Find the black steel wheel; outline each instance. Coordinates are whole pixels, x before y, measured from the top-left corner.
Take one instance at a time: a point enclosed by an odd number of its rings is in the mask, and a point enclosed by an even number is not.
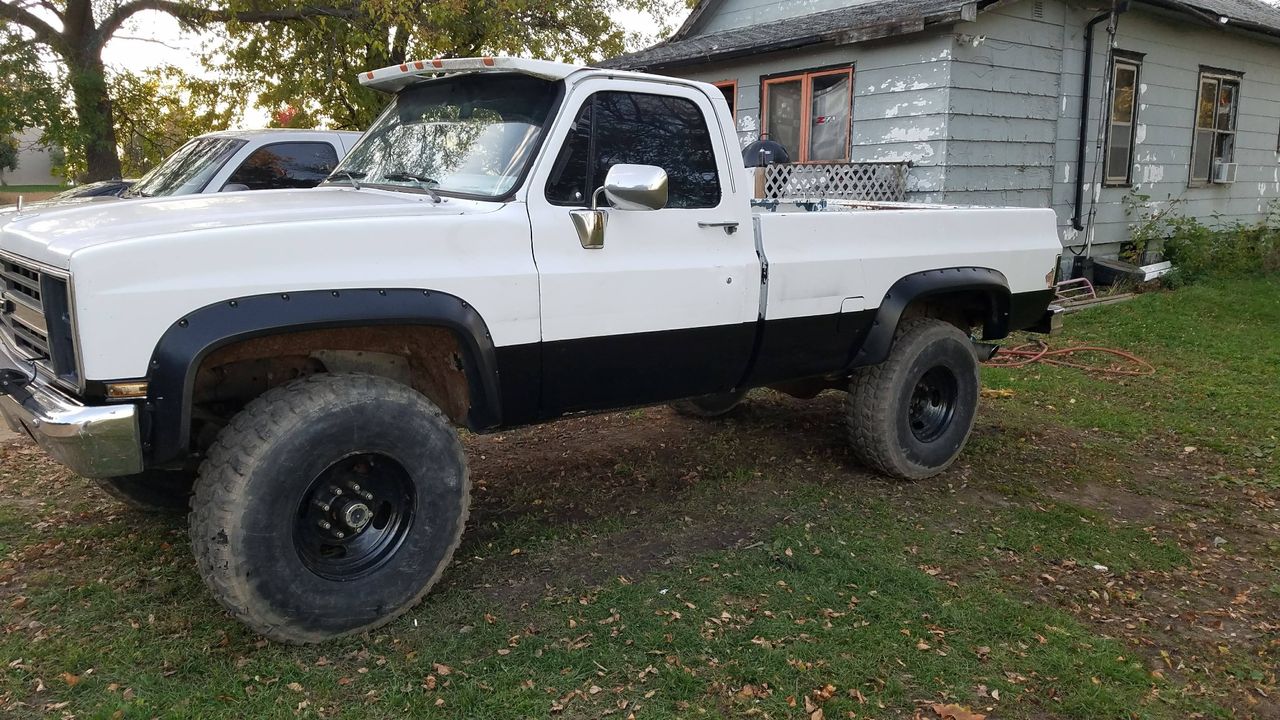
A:
[[[412,479],[402,465],[390,456],[370,453],[359,453],[341,459],[328,467],[316,477],[303,495],[294,524],[294,542],[300,557],[308,569],[325,578],[341,581],[358,579],[382,566],[401,546],[414,521],[414,489]]]
[[[946,431],[953,419],[958,398],[958,382],[955,374],[949,367],[938,365],[926,370],[917,382],[912,392],[909,403],[908,420],[913,435],[922,443],[932,442]]]
[[[268,638],[291,643],[309,643],[379,627],[413,607],[438,580],[460,542],[469,507],[470,476],[460,440],[447,417],[421,393],[389,379],[360,374],[320,374],[273,389],[253,401],[221,431],[201,467],[192,504],[190,534],[199,569],[215,597],[236,618]]]

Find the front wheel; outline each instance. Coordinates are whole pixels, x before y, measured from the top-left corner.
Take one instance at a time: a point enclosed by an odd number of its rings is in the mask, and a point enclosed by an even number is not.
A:
[[[860,462],[884,474],[905,479],[922,479],[941,473],[958,458],[974,425],[979,395],[979,372],[977,360],[969,338],[954,325],[935,319],[920,318],[903,321],[897,331],[889,357],[878,365],[859,369],[851,379],[846,408],[846,426],[853,453]]]
[[[219,601],[238,619],[270,639],[291,643],[315,642],[379,627],[412,608],[440,577],[460,542],[469,507],[470,476],[460,440],[445,415],[425,397],[408,387],[380,377],[352,374],[311,376],[271,390],[249,404],[220,434],[200,469],[189,532],[201,574]]]

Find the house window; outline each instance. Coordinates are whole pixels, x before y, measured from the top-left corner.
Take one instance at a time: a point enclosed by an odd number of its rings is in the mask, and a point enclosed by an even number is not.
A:
[[[1134,152],[1134,130],[1138,106],[1136,102],[1140,68],[1139,62],[1133,59],[1116,57],[1113,68],[1112,96],[1105,162],[1105,181],[1108,186],[1130,186]]]
[[[1190,185],[1205,185],[1211,181],[1216,164],[1233,162],[1240,83],[1240,75],[1227,75],[1201,71],[1192,153]]]
[[[721,92],[728,105],[730,113],[730,117],[733,119],[736,127],[736,110],[737,82],[732,80],[728,80],[715,83],[714,84]]]
[[[602,186],[609,169],[615,164],[642,164],[662,167],[667,172],[669,187],[668,208],[714,208],[721,203],[721,191],[711,132],[701,110],[692,100],[671,96],[602,90],[590,96],[582,106],[564,142],[547,183],[546,198],[554,205],[588,206],[596,189]],[[608,205],[607,198],[601,196],[601,204]]]
[[[764,134],[770,139],[783,145],[793,159],[799,162],[844,162],[849,159],[853,68],[842,69],[819,71],[769,79],[764,82]]]

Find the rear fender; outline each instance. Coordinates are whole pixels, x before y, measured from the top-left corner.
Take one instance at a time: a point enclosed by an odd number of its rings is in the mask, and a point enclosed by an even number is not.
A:
[[[852,365],[856,367],[878,364],[888,357],[896,330],[906,310],[913,302],[933,296],[958,292],[977,291],[989,299],[982,319],[984,339],[990,340],[1005,337],[1009,331],[1010,290],[1005,275],[995,269],[976,267],[962,267],[930,270],[911,274],[896,281],[886,293],[863,343],[855,353]]]

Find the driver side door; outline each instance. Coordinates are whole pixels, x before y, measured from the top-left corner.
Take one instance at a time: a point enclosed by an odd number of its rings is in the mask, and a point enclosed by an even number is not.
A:
[[[544,159],[531,181],[528,202],[540,288],[544,411],[549,414],[640,405],[732,389],[744,377],[754,343],[759,306],[760,274],[748,204],[737,195],[744,181],[733,168],[740,160],[728,150],[708,96],[690,87],[612,82],[602,79],[582,82],[568,99],[547,144]],[[572,210],[587,207],[612,165],[638,164],[662,167],[668,175],[668,204],[660,210],[608,209],[603,248],[584,249],[570,216]]]

